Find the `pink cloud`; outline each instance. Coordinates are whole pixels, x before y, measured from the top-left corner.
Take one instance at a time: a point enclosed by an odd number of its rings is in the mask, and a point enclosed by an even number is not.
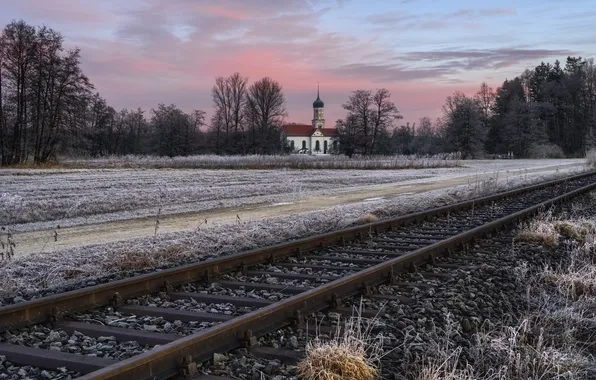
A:
[[[211,5],[203,8],[204,11],[213,15],[237,20],[241,20],[249,18],[251,16],[247,13],[243,12],[236,9],[225,8],[220,6]]]
[[[211,112],[210,91],[216,77],[229,75],[237,71],[255,81],[267,75],[280,82],[286,94],[290,121],[310,122],[317,81],[321,83],[322,97],[326,104],[327,122],[332,124],[346,113],[341,107],[353,90],[385,87],[391,91],[393,99],[407,121],[416,121],[423,116],[437,117],[447,96],[458,90],[470,95],[475,93],[480,83],[469,83],[461,73],[490,69],[497,61],[504,65],[515,60],[548,56],[552,51],[518,49],[417,51],[396,56],[396,52],[371,37],[326,32],[319,28],[324,11],[311,8],[305,0],[253,0],[249,1],[231,0],[143,0],[147,7],[115,17],[76,0],[59,0],[54,18],[64,20],[76,19],[79,13],[83,19],[104,20],[107,27],[114,30],[113,38],[84,37],[67,44],[82,44],[83,68],[101,94],[116,108],[143,108],[148,111],[159,103],[175,103],[187,111],[197,107]],[[28,12],[53,12],[48,5],[36,8],[38,1],[26,0],[20,5]],[[427,27],[437,27],[439,21],[429,20]],[[189,30],[184,39],[175,30]]]

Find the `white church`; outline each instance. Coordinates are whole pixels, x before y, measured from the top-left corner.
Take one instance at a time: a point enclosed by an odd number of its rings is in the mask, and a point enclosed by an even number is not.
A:
[[[318,155],[336,152],[339,144],[337,140],[338,135],[337,128],[325,128],[324,109],[324,104],[320,97],[318,87],[317,90],[317,98],[313,104],[313,119],[311,125],[301,124],[290,124],[283,127],[284,136],[290,149],[291,153],[297,153]]]

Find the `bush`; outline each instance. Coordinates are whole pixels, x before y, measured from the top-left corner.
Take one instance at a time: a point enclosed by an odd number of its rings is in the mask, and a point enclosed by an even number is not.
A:
[[[529,157],[534,159],[557,158],[564,158],[565,156],[563,151],[558,145],[554,144],[539,144],[531,147],[529,151]]]

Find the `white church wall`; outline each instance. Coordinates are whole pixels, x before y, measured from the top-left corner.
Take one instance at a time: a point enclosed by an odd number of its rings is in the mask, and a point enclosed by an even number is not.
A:
[[[316,155],[321,154],[329,154],[332,144],[332,142],[331,138],[327,137],[313,137],[312,140],[312,153]],[[317,142],[319,142],[319,146],[320,150],[318,152],[315,150]],[[325,151],[325,142],[327,142],[327,151]]]
[[[302,149],[304,140],[306,147],[309,151],[309,153],[314,155],[325,154],[324,147],[325,141],[327,141],[327,154],[329,154],[332,149],[333,142],[331,137],[303,137],[289,136],[286,138],[288,146],[292,146],[292,142],[294,142],[294,148],[293,152],[297,152],[298,150]],[[317,141],[319,141],[320,152],[315,152],[316,144]]]
[[[301,137],[296,137],[288,136],[287,139],[288,146],[292,146],[291,145],[292,140],[294,143],[294,151],[297,151],[303,148],[303,141],[307,142],[306,143],[306,148],[310,150],[311,150],[310,142],[310,138],[309,136]]]

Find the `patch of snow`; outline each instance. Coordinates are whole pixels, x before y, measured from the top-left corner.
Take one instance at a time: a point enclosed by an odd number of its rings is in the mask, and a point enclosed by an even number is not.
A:
[[[281,202],[277,203],[274,203],[268,206],[273,207],[287,205],[291,205],[295,203],[293,202]]]

